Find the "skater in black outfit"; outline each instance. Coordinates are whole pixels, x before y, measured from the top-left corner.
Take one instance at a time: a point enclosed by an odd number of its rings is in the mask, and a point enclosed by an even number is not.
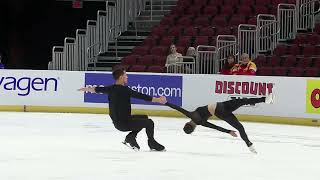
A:
[[[127,75],[124,68],[118,68],[113,71],[113,76],[116,81],[114,85],[103,87],[87,87],[79,89],[79,91],[108,94],[109,106],[110,112],[110,116],[116,129],[120,131],[131,131],[125,138],[124,144],[129,145],[136,150],[141,149],[136,141],[136,137],[139,132],[144,128],[146,129],[146,133],[148,137],[148,144],[151,150],[161,151],[165,150],[165,147],[158,143],[154,138],[154,124],[152,120],[146,115],[131,115],[131,103],[130,99],[131,97],[148,101],[164,104],[167,102],[165,97],[160,97],[158,98],[143,94],[132,90],[127,86],[126,86],[128,79]]]
[[[233,112],[243,105],[261,103],[265,102],[265,103],[269,104],[273,103],[274,99],[274,95],[270,94],[267,97],[255,98],[236,99],[223,102],[219,102],[215,104],[210,104],[206,106],[198,107],[194,112],[190,112],[176,105],[167,102],[166,105],[172,108],[177,110],[185,115],[191,119],[191,121],[186,123],[184,127],[184,133],[190,134],[193,132],[197,125],[201,125],[210,128],[215,129],[222,132],[228,133],[236,137],[235,131],[229,130],[223,128],[210,123],[207,121],[213,114],[218,118],[223,120],[239,131],[241,137],[245,142],[251,152],[257,153],[254,147],[252,142],[249,140],[247,135],[243,126],[236,117]]]

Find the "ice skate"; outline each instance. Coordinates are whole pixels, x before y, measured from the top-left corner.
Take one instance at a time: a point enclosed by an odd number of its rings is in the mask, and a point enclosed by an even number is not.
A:
[[[164,146],[160,144],[156,141],[154,139],[150,139],[148,140],[148,144],[149,146],[151,151],[165,151],[165,147]]]
[[[275,100],[275,95],[272,93],[271,93],[267,95],[265,99],[265,103],[268,104],[273,104]]]
[[[126,137],[124,142],[122,143],[124,144],[132,149],[136,151],[139,151],[140,149],[140,147],[136,141],[136,137],[134,137],[130,134],[129,133]]]
[[[253,144],[248,147],[251,152],[257,154],[257,150],[256,152],[254,145],[253,147]]]

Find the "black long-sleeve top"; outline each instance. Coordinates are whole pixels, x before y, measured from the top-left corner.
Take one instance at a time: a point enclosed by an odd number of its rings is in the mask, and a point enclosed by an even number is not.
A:
[[[147,101],[152,101],[152,97],[148,95],[143,94],[139,92],[134,91],[127,86],[119,85],[110,85],[112,86],[102,87],[96,87],[94,92],[99,93],[108,94],[109,106],[109,114],[115,125],[125,125],[131,115],[131,97],[144,100]]]

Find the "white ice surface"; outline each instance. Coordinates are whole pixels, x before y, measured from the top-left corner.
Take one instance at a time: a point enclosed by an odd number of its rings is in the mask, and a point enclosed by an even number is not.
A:
[[[155,122],[155,139],[166,147],[167,152],[149,152],[146,140],[146,135],[144,130],[139,133],[137,140],[141,147],[141,152],[135,152],[120,143],[124,140],[126,133],[116,131],[107,115],[43,113],[24,113],[0,112],[0,180],[146,180],[246,180],[320,180],[320,132],[318,127],[289,126],[253,123],[243,123],[249,137],[256,147],[258,154],[251,154],[243,141],[239,138],[234,138],[227,134],[199,126],[191,136],[183,133],[182,128],[187,119],[182,119],[151,117]],[[230,128],[224,121],[213,121],[215,124]]]

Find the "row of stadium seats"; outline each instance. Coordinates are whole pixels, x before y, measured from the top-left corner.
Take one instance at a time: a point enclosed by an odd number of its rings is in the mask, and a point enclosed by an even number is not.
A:
[[[131,55],[123,58],[122,64],[128,67],[128,71],[149,72],[165,72],[164,66],[166,58],[169,52],[169,45],[175,44],[179,53],[185,54],[188,47],[196,47],[199,45],[216,45],[216,36],[224,34],[237,35],[237,26],[244,23],[251,24],[256,24],[257,14],[266,13],[276,14],[276,8],[279,3],[288,3],[295,4],[297,0],[179,0],[176,6],[174,7],[169,15],[163,18],[159,25],[155,26],[152,30],[150,35],[145,39],[141,45],[134,48]],[[259,56],[254,60],[258,67],[257,75],[295,76],[319,76],[320,64],[320,58],[316,58],[320,55],[320,47],[316,46],[320,44],[320,24],[315,27],[315,33],[307,35],[298,34],[292,44],[284,43],[278,45],[274,51],[272,56]]]
[[[304,68],[298,67],[260,67],[259,69],[258,67],[257,75],[266,76],[286,76],[301,77],[305,76],[306,77],[319,77],[320,73],[320,69],[315,67],[308,67]]]

